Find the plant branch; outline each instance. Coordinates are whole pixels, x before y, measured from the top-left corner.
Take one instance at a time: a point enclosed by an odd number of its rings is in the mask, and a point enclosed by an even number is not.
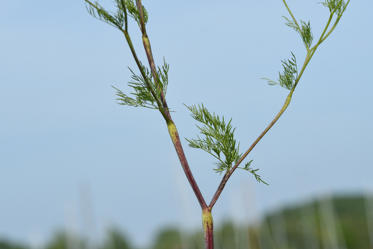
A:
[[[275,117],[251,145],[247,151],[246,151],[232,168],[226,172],[221,181],[209,205],[209,207],[211,210],[220,196],[227,182],[231,176],[238,167],[247,156],[261,140],[280,118],[285,111],[288,107],[291,101],[294,92],[307,66],[312,58],[318,47],[333,31],[337,25],[342,15],[350,1],[349,0],[345,6],[342,12],[338,17],[330,31],[325,35],[332,19],[334,12],[332,12],[324,29],[321,35],[317,44],[311,49],[307,49],[307,54],[304,62],[300,72],[295,80],[294,84],[289,93],[282,107]],[[294,22],[299,27],[294,16],[288,6],[285,0],[283,0],[286,7]]]
[[[325,34],[328,29],[333,17],[333,13],[334,12],[330,13],[330,15],[326,25],[321,35],[320,36],[318,43],[311,49],[314,50],[323,40],[323,38]]]
[[[170,136],[173,143],[183,169],[186,176],[195,194],[202,209],[206,209],[207,205],[201,192],[197,184],[191,171],[188,163],[183,149],[178,131],[173,121],[172,120],[167,122],[167,125]]]
[[[342,11],[338,16],[334,24],[327,34],[326,33],[325,37],[323,37],[322,41],[326,40],[328,36],[332,33],[338,24],[342,16],[350,2],[350,0],[348,0],[344,7]]]
[[[165,113],[164,117],[167,124],[168,130],[175,149],[185,174],[195,194],[202,209],[206,209],[207,205],[201,192],[197,184],[191,171],[183,149],[178,131],[173,121],[170,113],[168,107],[163,91],[159,91],[162,105],[162,109],[163,109]],[[145,25],[143,8],[142,5],[141,0],[136,0],[137,9],[138,9],[140,17],[140,27],[142,34],[142,38],[144,47],[147,57],[152,73],[153,78],[156,84],[156,87],[160,87],[158,74],[156,68],[153,55],[152,53],[150,41],[147,34]]]
[[[306,68],[316,51],[319,45],[332,33],[339,22],[350,1],[348,0],[342,11],[338,16],[334,24],[327,34],[326,33],[331,22],[332,18],[335,13],[331,12],[327,23],[321,35],[317,44],[313,47],[311,49],[307,48],[307,54],[304,62],[300,72],[295,80],[294,84],[289,93],[282,107],[275,117],[251,145],[247,151],[246,151],[232,168],[226,172],[221,181],[209,205],[209,207],[211,210],[220,196],[227,182],[231,176],[238,167],[247,156],[261,140],[280,118],[285,111],[288,107],[291,101],[294,92]],[[285,0],[283,0],[284,3],[295,24],[299,27],[299,26],[294,16],[288,6]]]
[[[342,16],[350,2],[350,0],[348,0],[346,4],[344,5],[343,9],[338,15],[333,25],[326,35],[325,34],[327,30],[328,26],[324,29],[324,31],[320,38],[319,44],[320,43],[326,40],[328,37],[334,30],[338,24]],[[336,11],[335,10],[331,12],[330,17],[328,23],[328,25],[330,24],[331,20],[334,15]]]
[[[239,166],[242,162],[247,156],[254,148],[281,117],[288,107],[291,101],[294,92],[296,87],[306,68],[313,55],[312,51],[308,51],[303,65],[301,70],[298,76],[295,81],[295,83],[287,97],[281,109],[269,124],[251,145],[248,150],[244,153],[233,167],[228,171],[226,173],[223,177],[210,203],[209,208],[213,207],[220,196],[226,184],[230,177]]]
[[[128,32],[128,15],[126,6],[124,0],[122,0],[122,5],[124,8],[124,13],[125,27],[125,31]]]
[[[293,21],[296,25],[299,31],[301,31],[301,28],[297,21],[292,12],[288,6],[286,1],[284,0],[283,1],[283,2],[285,6]]]
[[[125,37],[131,52],[138,68],[140,72],[146,83],[146,85],[149,90],[156,101],[159,108],[159,110],[164,118],[167,120],[168,116],[167,117],[167,113],[159,99],[147,77],[139,59],[138,58],[136,52],[129,34],[127,31],[128,30],[121,30],[123,33]]]
[[[164,107],[148,79],[140,61],[138,57],[134,47],[130,36],[128,32],[128,23],[127,10],[128,9],[124,8],[124,20],[125,28],[119,27],[121,26],[116,26],[124,35],[131,52],[133,57],[140,72],[145,82],[147,89],[148,89],[155,100],[157,104],[159,110],[164,118],[167,120],[168,117]],[[87,3],[92,7],[98,12],[103,11],[102,7],[101,7],[94,3],[89,0],[85,0],[86,4]],[[123,7],[125,7],[125,4],[123,4]]]
[[[136,0],[137,9],[138,9],[140,17],[140,27],[142,34],[142,38],[144,47],[147,57],[152,73],[155,83],[156,87],[160,87],[159,81],[159,77],[157,72],[156,67],[154,60],[153,53],[152,53],[150,41],[147,34],[146,29],[144,18],[144,14],[142,5],[141,0]],[[169,120],[171,118],[168,107],[163,91],[159,91],[160,93],[161,100],[163,107],[165,110]]]
[[[293,88],[287,97],[284,104],[281,109],[270,123],[265,129],[257,138],[252,144],[249,148],[241,157],[235,165],[229,170],[226,173],[223,177],[209,205],[209,209],[213,207],[220,196],[226,184],[230,177],[233,173],[247,156],[259,142],[265,135],[273,126],[279,119],[285,111],[290,103],[294,89],[295,88]]]

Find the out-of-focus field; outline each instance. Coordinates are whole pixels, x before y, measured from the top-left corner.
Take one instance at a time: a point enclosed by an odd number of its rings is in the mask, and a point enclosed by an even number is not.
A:
[[[361,195],[350,195],[348,196],[337,196],[319,199],[269,212],[258,224],[236,225],[229,219],[215,227],[215,249],[222,249],[351,249],[373,249],[373,198]],[[58,232],[40,249],[140,249],[131,243],[131,238],[127,237],[119,228],[112,228],[107,231],[105,240],[99,243],[95,243],[81,236],[64,231]],[[174,227],[164,227],[158,231],[148,249],[204,249],[201,230],[189,231],[184,231]],[[27,245],[2,238],[0,242],[0,249],[32,249]]]

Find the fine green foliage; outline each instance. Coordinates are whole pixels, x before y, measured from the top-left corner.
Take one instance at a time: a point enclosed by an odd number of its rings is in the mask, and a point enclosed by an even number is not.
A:
[[[128,28],[128,22],[127,18],[128,14],[136,21],[139,26],[140,24],[140,15],[133,0],[115,0],[117,11],[112,13],[106,10],[97,2],[92,2],[89,0],[85,0],[89,14],[98,19],[107,23],[112,26],[117,27],[120,31]],[[148,20],[148,13],[144,6],[142,6],[144,15],[144,20],[146,24]]]
[[[125,1],[117,0],[115,0],[117,6],[117,10],[116,13],[111,13],[103,8],[98,2],[94,2],[94,3],[88,0],[85,0],[87,9],[90,15],[106,23],[119,29],[122,29],[125,23],[127,14]]]
[[[159,97],[162,91],[165,97],[168,84],[168,77],[169,65],[164,60],[164,64],[157,70],[159,77],[158,83],[157,87],[152,77],[151,71],[146,67],[142,64],[142,70],[145,74],[145,79],[141,74],[137,75],[131,68],[128,69],[132,72],[131,80],[128,85],[133,89],[132,95],[135,97],[131,98],[118,88],[113,87],[116,91],[117,98],[119,105],[125,105],[135,107],[143,107],[153,109],[158,109],[157,102],[153,95],[148,87],[147,82],[150,82],[150,86],[153,91],[157,93]]]
[[[203,126],[196,125],[203,137],[199,136],[195,139],[186,139],[189,143],[189,147],[200,149],[206,152],[217,159],[216,165],[218,166],[214,170],[219,173],[226,172],[232,168],[232,166],[238,162],[242,155],[239,151],[239,145],[234,136],[235,128],[233,128],[231,124],[232,118],[227,123],[224,117],[220,117],[214,113],[210,113],[206,107],[202,104],[197,106],[194,105],[190,106],[185,106],[192,112],[191,116],[197,121],[203,124]],[[252,159],[244,165],[246,166],[240,168],[252,174],[258,182],[268,185],[257,173],[258,169],[251,168]]]
[[[278,82],[267,78],[262,79],[267,80],[268,84],[273,85],[279,85],[289,90],[290,90],[294,87],[295,83],[296,80],[298,76],[298,72],[297,63],[295,55],[291,52],[291,58],[286,60],[282,60],[281,63],[282,61],[283,72],[281,73],[279,72]]]
[[[307,54],[304,65],[300,71],[300,76],[299,74],[295,55],[291,52],[292,56],[290,59],[280,61],[282,62],[283,72],[279,74],[278,81],[275,81],[268,78],[261,78],[267,81],[271,85],[279,85],[286,88],[293,92],[305,68],[310,60],[314,54],[319,45],[330,35],[335,28],[339,22],[350,1],[350,0],[346,2],[342,0],[326,0],[320,3],[329,9],[330,13],[329,19],[316,45],[312,47],[313,37],[310,21],[306,22],[301,19],[300,25],[284,0],[283,1],[291,17],[291,18],[283,17],[286,21],[286,25],[296,31],[300,35],[303,42],[307,50]],[[330,24],[332,20],[335,15],[337,16],[332,27]]]
[[[301,25],[302,26],[298,26],[298,24],[286,17],[283,18],[287,21],[286,22],[285,24],[296,31],[301,37],[303,41],[305,46],[309,49],[311,47],[313,39],[313,35],[311,31],[311,28],[310,21],[306,22],[302,20],[300,21]]]
[[[133,1],[134,0],[126,0],[126,5],[129,13],[132,18],[136,21],[139,26],[141,26],[140,23],[140,16],[139,11],[138,11],[136,6]],[[142,8],[144,15],[144,19],[145,25],[148,21],[148,13],[144,6],[142,6]]]
[[[252,174],[259,183],[264,183],[265,185],[269,185],[268,183],[263,180],[259,174],[257,174],[257,171],[259,171],[259,169],[255,169],[251,168],[251,163],[252,165],[253,160],[248,161],[250,162],[245,163],[245,166],[243,167],[239,167],[240,169],[245,170]]]
[[[239,145],[234,137],[235,128],[232,128],[231,121],[231,118],[227,123],[224,117],[221,118],[214,113],[210,113],[205,106],[203,104],[196,106],[194,105],[186,107],[192,112],[191,116],[197,121],[203,124],[203,126],[196,125],[203,137],[197,136],[197,139],[186,139],[189,143],[190,147],[204,150],[218,160],[217,165],[216,172],[222,172],[230,169],[234,163],[236,163],[240,157],[239,149]]]
[[[339,16],[341,16],[346,8],[349,2],[348,0],[347,4],[345,1],[341,0],[326,0],[323,2],[321,2],[321,4],[329,9],[330,13],[335,13]]]

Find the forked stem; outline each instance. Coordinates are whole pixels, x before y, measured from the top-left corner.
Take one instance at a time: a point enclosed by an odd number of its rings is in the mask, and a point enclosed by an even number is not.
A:
[[[327,39],[330,34],[332,33],[339,22],[350,1],[348,0],[342,9],[331,11],[328,21],[317,43],[312,47],[306,45],[307,53],[302,68],[296,76],[291,87],[289,87],[290,91],[282,107],[273,119],[254,141],[243,155],[237,161],[233,167],[228,168],[219,185],[209,205],[206,202],[191,171],[182,146],[178,131],[172,119],[163,90],[153,55],[149,38],[146,29],[145,17],[146,13],[143,8],[141,0],[136,0],[136,4],[138,12],[140,29],[142,34],[142,39],[152,76],[148,78],[144,69],[137,55],[130,36],[128,32],[128,26],[126,1],[117,2],[120,9],[122,9],[124,16],[113,16],[103,9],[100,5],[89,0],[84,0],[91,7],[97,10],[98,16],[122,31],[130,48],[133,57],[145,82],[146,87],[155,101],[158,108],[166,122],[169,134],[187,179],[202,209],[202,220],[205,244],[206,249],[214,249],[213,224],[213,220],[211,211],[221,194],[228,180],[234,172],[248,155],[280,118],[289,106],[296,87],[306,68],[320,44]],[[286,0],[282,0],[294,23],[299,33],[302,29],[287,4]],[[333,25],[330,24],[337,10],[338,15]],[[155,81],[153,86],[151,78]]]

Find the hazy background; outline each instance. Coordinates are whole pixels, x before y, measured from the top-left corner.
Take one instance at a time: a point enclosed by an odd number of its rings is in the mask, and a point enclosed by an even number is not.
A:
[[[107,227],[113,224],[120,226],[140,245],[148,243],[157,227],[168,223],[187,228],[200,227],[200,212],[198,204],[184,177],[161,116],[155,111],[123,107],[116,104],[112,85],[128,91],[126,84],[130,76],[127,66],[135,67],[132,58],[120,32],[88,15],[83,1],[32,1],[1,1],[0,32],[0,235],[36,245],[43,243],[56,228],[64,227],[99,239]],[[307,69],[288,110],[278,123],[249,156],[270,186],[257,184],[251,175],[237,170],[214,209],[216,223],[227,216],[239,221],[251,221],[264,212],[290,202],[298,202],[317,195],[340,191],[347,192],[369,191],[373,189],[372,128],[372,49],[373,39],[370,16],[373,9],[373,1],[352,1],[335,32],[320,48]],[[292,50],[302,64],[305,52],[300,38],[284,24],[283,16],[288,14],[280,1],[234,1],[234,5],[226,1],[175,1],[143,1],[150,14],[148,30],[157,63],[161,63],[163,56],[170,65],[169,85],[167,98],[182,137],[193,137],[197,132],[192,119],[183,104],[204,103],[210,110],[232,118],[242,149],[246,149],[280,108],[288,91],[277,86],[268,86],[260,77],[276,78],[281,66],[280,60],[289,57]],[[186,153],[196,178],[208,201],[211,197],[221,177],[213,172],[214,163],[206,154],[188,148],[184,140]],[[311,21],[315,37],[319,36],[329,12],[316,1],[288,1],[297,17]],[[144,58],[137,28],[132,22],[130,29],[140,55]],[[109,8],[112,1],[100,1]]]

